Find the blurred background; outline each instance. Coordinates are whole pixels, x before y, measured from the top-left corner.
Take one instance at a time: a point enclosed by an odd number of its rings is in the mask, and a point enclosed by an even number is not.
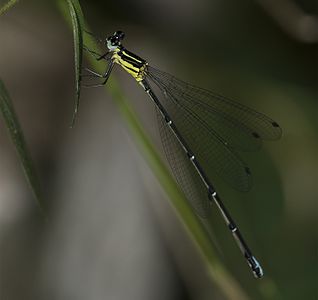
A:
[[[0,18],[0,75],[11,95],[44,188],[49,220],[45,221],[32,196],[3,122],[0,127],[0,299],[183,299],[317,299],[317,254],[317,43],[318,39],[317,4],[314,0],[293,1],[285,0],[153,0],[81,1],[83,11],[92,30],[97,36],[104,37],[120,29],[126,32],[125,46],[157,67],[193,84],[221,93],[270,116],[283,127],[283,137],[279,142],[266,142],[260,151],[242,154],[253,172],[254,186],[249,193],[238,193],[221,182],[216,185],[254,252],[264,267],[266,276],[262,281],[254,279],[219,214],[213,211],[213,239],[221,262],[231,274],[246,296],[226,296],[227,281],[221,289],[208,275],[205,265],[139,151],[114,103],[104,89],[84,90],[76,128],[70,129],[74,95],[73,41],[71,32],[54,1],[22,1]],[[113,75],[119,79],[121,86],[153,141],[162,152],[153,106],[141,88],[122,70],[115,68]]]

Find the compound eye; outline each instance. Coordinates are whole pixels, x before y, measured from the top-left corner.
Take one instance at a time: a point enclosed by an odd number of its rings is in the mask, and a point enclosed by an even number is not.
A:
[[[118,38],[118,39],[122,40],[123,39],[125,35],[124,32],[120,31],[118,31],[117,30],[116,35]]]

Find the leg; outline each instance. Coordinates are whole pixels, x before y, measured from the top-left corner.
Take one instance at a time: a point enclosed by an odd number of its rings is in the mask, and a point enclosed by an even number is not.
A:
[[[90,35],[96,39],[99,43],[103,43],[103,40],[102,39],[97,37],[92,33],[84,29],[83,28],[83,32],[84,32],[89,35]]]
[[[81,76],[85,77],[94,77],[105,78],[105,75],[101,74],[98,73],[88,68],[86,68],[84,69],[90,73],[92,74],[85,74]]]
[[[102,54],[99,53],[92,50],[91,50],[84,45],[83,48],[86,51],[92,55],[95,59],[99,61],[99,60],[104,59],[108,60],[109,59],[108,57],[110,54],[108,50],[106,53]]]
[[[106,53],[97,58],[98,61],[102,59],[104,59],[108,60],[109,58],[108,57],[110,54],[110,52],[106,52]]]
[[[83,45],[83,49],[93,56],[94,58],[102,56],[101,54],[89,49],[86,45]]]
[[[94,76],[101,78],[104,78],[103,82],[99,84],[89,85],[84,85],[82,86],[87,88],[92,87],[99,87],[105,85],[109,77],[115,62],[111,61],[110,62],[107,69],[103,75],[97,73],[89,69],[87,69],[87,70],[94,75],[91,76],[95,77]]]

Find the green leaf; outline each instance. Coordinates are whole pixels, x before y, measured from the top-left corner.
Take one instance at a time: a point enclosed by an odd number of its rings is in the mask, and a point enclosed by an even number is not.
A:
[[[20,0],[10,0],[0,8],[0,17],[3,14],[17,3]]]
[[[75,64],[75,69],[76,91],[76,95],[74,111],[71,126],[72,127],[74,126],[78,111],[80,103],[81,79],[82,60],[83,42],[83,38],[82,33],[84,24],[83,23],[83,15],[80,9],[79,5],[74,5],[73,1],[67,0],[68,8],[70,13],[73,31],[74,54]]]
[[[9,132],[11,138],[20,160],[23,169],[30,186],[39,206],[43,210],[42,200],[40,190],[39,182],[37,178],[33,162],[27,148],[26,142],[13,106],[12,102],[3,82],[0,79],[0,109],[6,126]]]

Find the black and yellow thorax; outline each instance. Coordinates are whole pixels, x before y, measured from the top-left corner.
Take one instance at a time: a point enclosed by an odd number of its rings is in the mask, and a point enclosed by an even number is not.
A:
[[[118,64],[134,77],[137,82],[138,82],[142,81],[145,77],[145,70],[148,64],[146,61],[133,53],[127,50],[123,47],[118,47],[118,48],[114,50],[112,57],[113,62]]]

